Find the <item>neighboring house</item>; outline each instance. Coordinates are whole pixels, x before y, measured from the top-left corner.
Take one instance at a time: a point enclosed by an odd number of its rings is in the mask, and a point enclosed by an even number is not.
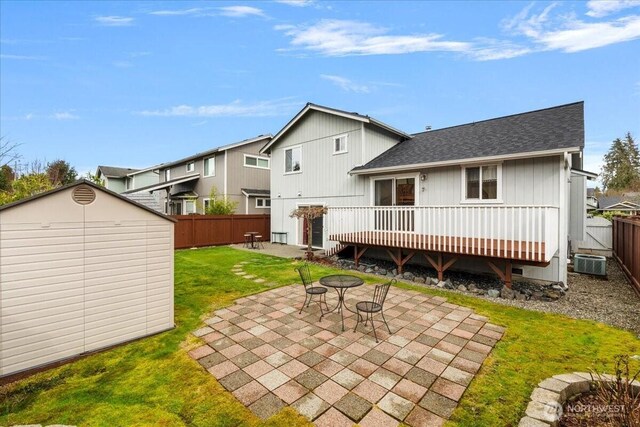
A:
[[[120,167],[106,166],[97,166],[96,176],[103,181],[106,188],[117,193],[121,193],[139,188],[148,186],[159,182],[158,166],[155,166],[143,169],[137,169]]]
[[[304,245],[308,238],[304,221],[288,217],[291,211],[305,205],[328,207],[328,214],[314,222],[312,245],[332,253],[353,245],[356,263],[365,250],[376,256],[388,255],[397,265],[399,271],[410,260],[431,264],[440,275],[455,263],[459,269],[495,272],[510,285],[512,272],[529,278],[565,282],[569,239],[584,240],[586,212],[586,180],[596,176],[581,170],[584,141],[584,119],[583,102],[571,104],[410,135],[367,116],[308,103],[261,151],[271,155],[271,231],[287,232],[289,244]]]
[[[586,206],[587,212],[592,212],[598,209],[598,201],[596,196],[595,195],[595,189],[593,188],[587,188],[586,202]]]
[[[598,211],[604,212],[607,211],[618,211],[627,213],[635,215],[636,214],[640,214],[640,204],[633,202],[627,198],[622,196],[601,196],[598,200]]]
[[[160,179],[158,183],[133,190],[126,191],[124,195],[137,192],[146,192],[157,194],[164,213],[175,215],[203,213],[208,206],[212,187],[216,188],[218,197],[224,197],[237,203],[236,213],[245,214],[268,214],[270,210],[269,180],[270,166],[270,158],[259,154],[260,148],[271,140],[271,135],[260,135],[260,136],[199,153],[179,160],[163,164],[158,167]]]

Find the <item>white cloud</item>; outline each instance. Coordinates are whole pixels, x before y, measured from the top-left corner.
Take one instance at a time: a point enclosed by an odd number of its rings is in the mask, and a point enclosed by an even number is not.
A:
[[[207,12],[205,11],[210,10],[210,8],[189,8],[191,9],[169,10],[164,10],[152,11],[148,13],[152,15],[163,16],[176,16],[195,15],[199,15]]]
[[[525,36],[535,43],[535,50],[559,50],[565,52],[577,52],[633,40],[640,37],[640,16],[633,15],[608,21],[596,22],[586,22],[569,15],[561,15],[553,17],[549,13],[558,5],[554,3],[548,6],[540,14],[530,14],[533,4],[526,7],[518,14],[504,24],[504,28],[517,34]]]
[[[252,103],[247,103],[237,100],[227,104],[204,105],[200,106],[181,105],[162,110],[148,110],[135,112],[135,114],[146,116],[174,117],[256,117],[288,115],[293,107],[299,107],[299,103],[291,101],[291,98],[268,101],[260,101]]]
[[[39,56],[23,55],[1,54],[0,55],[0,59],[11,60],[20,60],[35,61],[39,61],[46,60],[46,57]]]
[[[48,117],[57,120],[76,120],[80,117],[74,114],[73,115],[70,111],[67,111],[63,112],[57,112]]]
[[[385,54],[397,54],[432,51],[443,51],[464,52],[471,48],[471,43],[444,40],[441,34],[388,35],[389,30],[383,27],[378,27],[365,22],[342,20],[322,20],[315,24],[310,26],[279,25],[274,28],[283,32],[291,38],[291,45],[295,48],[313,51],[328,56],[366,55]]]
[[[121,61],[115,61],[111,64],[114,64],[112,65],[118,68],[129,68],[133,67],[133,63],[129,61],[125,61],[119,60]]]
[[[277,3],[285,4],[290,6],[299,7],[305,7],[313,5],[315,3],[314,0],[276,0]]]
[[[228,6],[219,8],[221,15],[231,17],[236,17],[259,16],[264,17],[265,15],[262,9],[257,8],[249,6]]]
[[[358,84],[344,77],[335,75],[330,75],[322,74],[319,76],[323,79],[328,81],[337,86],[343,90],[348,92],[363,93],[370,93],[370,89],[367,85]]]
[[[133,25],[134,19],[133,17],[113,16],[98,16],[93,19],[99,24],[103,26],[111,26],[115,27],[124,26],[129,26]]]
[[[640,0],[589,0],[587,3],[587,11],[586,15],[597,18],[606,16],[626,9],[640,6]]]

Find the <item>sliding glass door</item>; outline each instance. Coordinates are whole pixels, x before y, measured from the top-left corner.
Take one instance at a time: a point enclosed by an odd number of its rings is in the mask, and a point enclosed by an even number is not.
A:
[[[390,178],[374,179],[374,206],[386,207],[401,206],[415,206],[415,183],[416,179],[414,177],[396,178]],[[413,209],[403,209],[383,208],[374,210],[374,224],[375,230],[394,231],[413,231],[414,227],[414,214]]]

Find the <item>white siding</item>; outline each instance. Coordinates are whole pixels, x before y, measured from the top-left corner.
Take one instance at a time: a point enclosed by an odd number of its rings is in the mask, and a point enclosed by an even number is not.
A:
[[[368,179],[357,176],[351,176],[347,173],[357,166],[367,162],[398,142],[399,138],[375,129],[355,120],[316,111],[310,111],[276,144],[271,153],[271,230],[288,232],[288,244],[296,244],[297,220],[288,217],[290,212],[300,204],[314,204],[332,206],[350,206],[368,203],[365,196]],[[284,158],[285,148],[299,145],[302,147],[302,172],[295,174],[284,174]],[[347,134],[347,153],[333,155],[333,137]],[[327,237],[325,228],[325,248],[327,243]]]
[[[173,223],[98,190],[94,202],[84,207],[72,201],[69,189],[2,211],[0,217],[0,375],[10,374],[164,330],[173,326]]]

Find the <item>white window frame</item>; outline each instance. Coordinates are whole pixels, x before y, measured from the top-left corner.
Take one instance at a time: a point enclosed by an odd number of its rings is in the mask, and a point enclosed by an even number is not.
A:
[[[415,199],[414,206],[420,206],[419,198],[420,190],[419,192],[420,182],[420,172],[415,174],[405,174],[391,175],[379,176],[370,178],[370,206],[375,206],[375,182],[379,180],[386,180],[393,179],[394,181],[392,188],[392,198],[395,204],[396,194],[396,189],[395,180],[400,179],[413,178],[415,179],[414,190],[414,195]],[[394,204],[393,206],[398,206]]]
[[[284,150],[283,166],[284,172],[285,175],[289,175],[302,173],[303,169],[303,154],[302,145],[296,145],[294,146],[286,147]],[[291,171],[287,172],[286,169],[286,152],[289,150],[293,150],[295,149],[299,149],[300,151],[300,170],[296,171]]]
[[[185,199],[184,201],[183,199],[183,208],[182,206],[183,213],[184,215],[197,214],[197,205],[196,200]],[[187,207],[188,203],[193,203],[193,212],[188,212]]]
[[[348,134],[341,134],[343,135],[339,135],[332,138],[333,144],[333,153],[334,155],[343,154],[348,152]],[[339,139],[344,139],[344,149],[342,150],[336,150],[336,140],[338,140]]]
[[[260,209],[269,209],[271,208],[270,203],[270,199],[268,198],[256,198],[255,201],[255,208]],[[262,201],[263,205],[261,207],[258,202],[258,201]],[[269,206],[266,205],[267,200],[269,202]]]
[[[195,161],[191,161],[186,163],[186,172],[191,172],[195,171]]]
[[[170,180],[171,178],[171,172],[170,168],[166,168],[168,169],[165,169],[164,174],[165,182]]]
[[[248,154],[243,154],[243,163],[244,167],[261,169],[266,170],[270,169],[270,158],[266,157]],[[255,158],[256,160],[256,165],[249,165],[245,162],[247,158]],[[267,167],[263,167],[258,165],[258,159],[265,160],[267,161]]]
[[[503,204],[503,195],[502,191],[503,189],[502,162],[493,162],[489,163],[478,163],[465,165],[461,167],[461,204]],[[466,175],[466,168],[480,168],[479,181],[479,195],[482,196],[482,168],[487,166],[497,166],[497,199],[470,199],[466,197],[467,186]]]
[[[205,158],[203,162],[203,176],[207,177],[211,177],[216,176],[216,174],[215,155],[211,157]],[[207,161],[211,160],[209,161],[211,161],[212,168],[210,168],[209,174],[205,174]],[[210,172],[213,171],[212,173]]]

